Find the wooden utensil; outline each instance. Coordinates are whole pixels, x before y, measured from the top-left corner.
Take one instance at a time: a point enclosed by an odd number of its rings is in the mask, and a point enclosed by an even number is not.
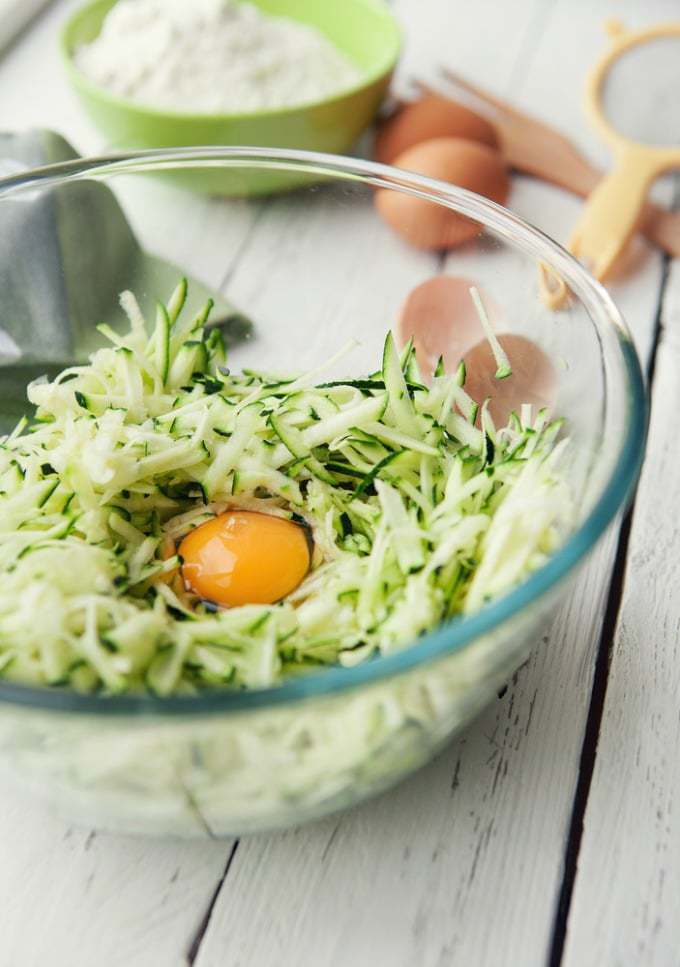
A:
[[[603,177],[603,173],[593,166],[568,138],[547,124],[519,111],[503,100],[486,92],[448,68],[442,67],[439,73],[446,86],[445,92],[421,81],[417,82],[419,88],[427,92],[447,96],[453,87],[472,96],[482,114],[494,124],[498,134],[502,152],[509,165],[520,171],[533,175],[583,197],[588,197]],[[646,203],[642,211],[639,226],[645,236],[673,256],[680,256],[680,212],[672,212],[652,203]]]

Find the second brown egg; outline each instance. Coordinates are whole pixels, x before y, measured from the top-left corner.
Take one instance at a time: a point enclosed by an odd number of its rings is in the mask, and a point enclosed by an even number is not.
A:
[[[397,167],[431,177],[475,192],[502,204],[506,202],[510,185],[507,170],[500,153],[487,145],[459,138],[437,138],[419,144],[400,155],[393,163]],[[416,247],[427,250],[450,249],[473,238],[482,230],[479,224],[438,203],[430,202],[402,192],[391,190],[378,190],[374,198],[377,210],[389,225],[407,241]]]

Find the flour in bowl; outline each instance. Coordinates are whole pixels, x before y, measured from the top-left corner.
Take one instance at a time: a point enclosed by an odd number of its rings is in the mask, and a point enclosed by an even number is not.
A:
[[[290,19],[266,16],[252,4],[228,0],[120,0],[106,16],[99,37],[76,51],[76,64],[89,79],[112,93],[155,108],[192,113],[242,113],[301,105],[341,93],[361,80],[361,71],[317,29]]]

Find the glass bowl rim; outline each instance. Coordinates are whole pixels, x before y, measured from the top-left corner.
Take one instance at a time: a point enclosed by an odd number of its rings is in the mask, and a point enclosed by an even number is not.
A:
[[[526,607],[544,597],[589,553],[630,497],[642,463],[647,429],[648,401],[640,364],[631,336],[611,296],[571,254],[549,236],[500,205],[464,189],[375,162],[309,151],[232,146],[210,146],[121,152],[45,166],[0,178],[0,202],[18,193],[71,180],[202,167],[245,167],[292,171],[403,192],[449,207],[476,220],[516,247],[549,262],[570,288],[574,289],[598,327],[613,329],[619,345],[626,388],[626,419],[617,457],[600,495],[587,517],[549,560],[516,587],[468,617],[454,617],[393,654],[379,656],[351,668],[335,666],[267,688],[250,690],[206,689],[194,695],[159,696],[148,694],[100,695],[10,683],[0,679],[0,703],[50,711],[103,716],[197,717],[250,711],[332,695],[385,681],[470,647],[480,637],[496,630]]]

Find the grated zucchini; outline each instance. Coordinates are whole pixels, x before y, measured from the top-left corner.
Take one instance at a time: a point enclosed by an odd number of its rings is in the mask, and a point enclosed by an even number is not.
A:
[[[0,442],[0,675],[17,682],[117,692],[146,689],[161,694],[212,687],[262,687],[328,663],[353,664],[404,646],[448,616],[472,612],[519,583],[557,547],[570,523],[570,495],[561,467],[565,441],[557,442],[562,424],[525,407],[500,429],[464,390],[465,370],[448,377],[440,364],[431,386],[424,386],[411,345],[399,356],[391,334],[386,339],[381,371],[361,379],[315,384],[318,373],[281,378],[251,371],[239,375],[226,370],[222,333],[209,327],[209,304],[194,318],[183,319],[187,285],[181,282],[165,305],[159,305],[151,333],[131,292],[120,297],[131,326],[126,337],[101,328],[111,344],[53,381],[37,380],[27,390],[38,416]],[[220,610],[187,597],[177,569],[176,544],[188,531],[231,505],[305,521],[314,535],[314,565],[305,581],[283,603]]]

